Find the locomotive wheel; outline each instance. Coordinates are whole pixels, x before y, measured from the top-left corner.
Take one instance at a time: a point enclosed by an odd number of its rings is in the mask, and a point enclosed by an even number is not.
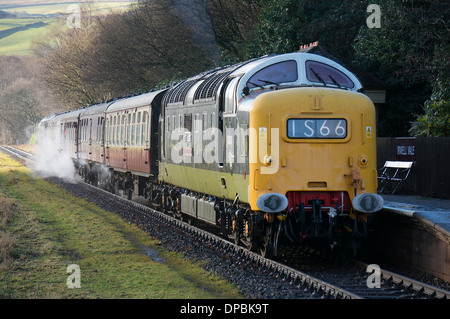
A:
[[[235,238],[233,238],[234,240],[234,244],[240,246],[241,244],[240,237],[238,233],[235,233],[233,237]]]
[[[188,223],[190,225],[192,225],[192,217],[187,214],[182,213],[180,214],[181,216],[181,221]]]
[[[273,240],[272,231],[273,224],[269,224],[266,228],[266,234],[263,238],[263,242],[260,248],[260,252],[261,256],[265,258],[269,258],[273,256],[273,245],[272,238]]]
[[[245,245],[248,250],[251,251],[255,252],[259,250],[257,249],[261,249],[261,248],[257,239],[249,239],[245,241]]]
[[[235,245],[241,246],[241,233],[242,229],[241,228],[242,220],[238,219],[235,219],[235,227],[234,232],[232,236],[234,240]]]

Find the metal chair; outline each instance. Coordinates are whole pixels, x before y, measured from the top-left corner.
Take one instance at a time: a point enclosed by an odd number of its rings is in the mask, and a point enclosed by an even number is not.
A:
[[[402,182],[408,178],[409,174],[412,166],[414,162],[392,161],[386,161],[383,167],[377,171],[381,172],[378,177],[379,183],[379,192],[382,193],[386,189],[390,187],[394,187],[391,194],[395,194],[394,193]]]

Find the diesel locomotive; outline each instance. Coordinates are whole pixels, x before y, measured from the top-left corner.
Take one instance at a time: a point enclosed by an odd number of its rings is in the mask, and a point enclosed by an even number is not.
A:
[[[124,192],[128,197],[141,196],[163,210],[187,221],[198,219],[218,227],[223,235],[266,256],[276,255],[281,242],[293,244],[311,242],[324,243],[333,248],[349,245],[366,236],[373,213],[381,209],[384,201],[377,193],[375,106],[362,92],[362,85],[355,75],[339,64],[322,56],[300,52],[267,56],[205,72],[165,89],[131,97],[118,99],[69,112],[49,116],[39,123],[41,140],[50,140],[60,154],[70,155],[84,179],[114,192]]]

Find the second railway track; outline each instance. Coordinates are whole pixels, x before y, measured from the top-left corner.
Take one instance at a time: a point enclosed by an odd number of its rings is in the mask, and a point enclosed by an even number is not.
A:
[[[182,252],[188,257],[207,261],[206,268],[226,278],[240,287],[244,295],[249,298],[302,298],[363,299],[367,298],[382,299],[450,299],[450,292],[385,270],[380,269],[378,273],[368,273],[366,264],[349,261],[338,267],[317,267],[321,270],[305,271],[278,261],[264,258],[212,233],[181,221],[147,206],[110,193],[99,188],[81,182],[76,184],[68,183],[58,179],[51,180],[78,196],[94,202],[106,210],[113,212],[134,223],[161,240],[161,244],[166,248]],[[23,163],[36,160],[35,156],[16,148],[1,146],[2,150]],[[370,275],[379,277],[379,286],[369,288],[368,281]]]

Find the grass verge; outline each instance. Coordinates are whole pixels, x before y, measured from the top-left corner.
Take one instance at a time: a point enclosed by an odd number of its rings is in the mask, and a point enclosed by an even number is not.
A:
[[[200,266],[182,258],[177,254],[164,251],[158,246],[158,241],[133,225],[129,224],[119,217],[83,200],[78,199],[50,183],[32,176],[28,169],[0,153],[0,298],[170,298],[240,298],[238,292],[231,284],[212,275],[204,270]],[[73,263],[80,267],[81,288],[68,289],[67,281],[71,273],[67,273],[67,267]]]

